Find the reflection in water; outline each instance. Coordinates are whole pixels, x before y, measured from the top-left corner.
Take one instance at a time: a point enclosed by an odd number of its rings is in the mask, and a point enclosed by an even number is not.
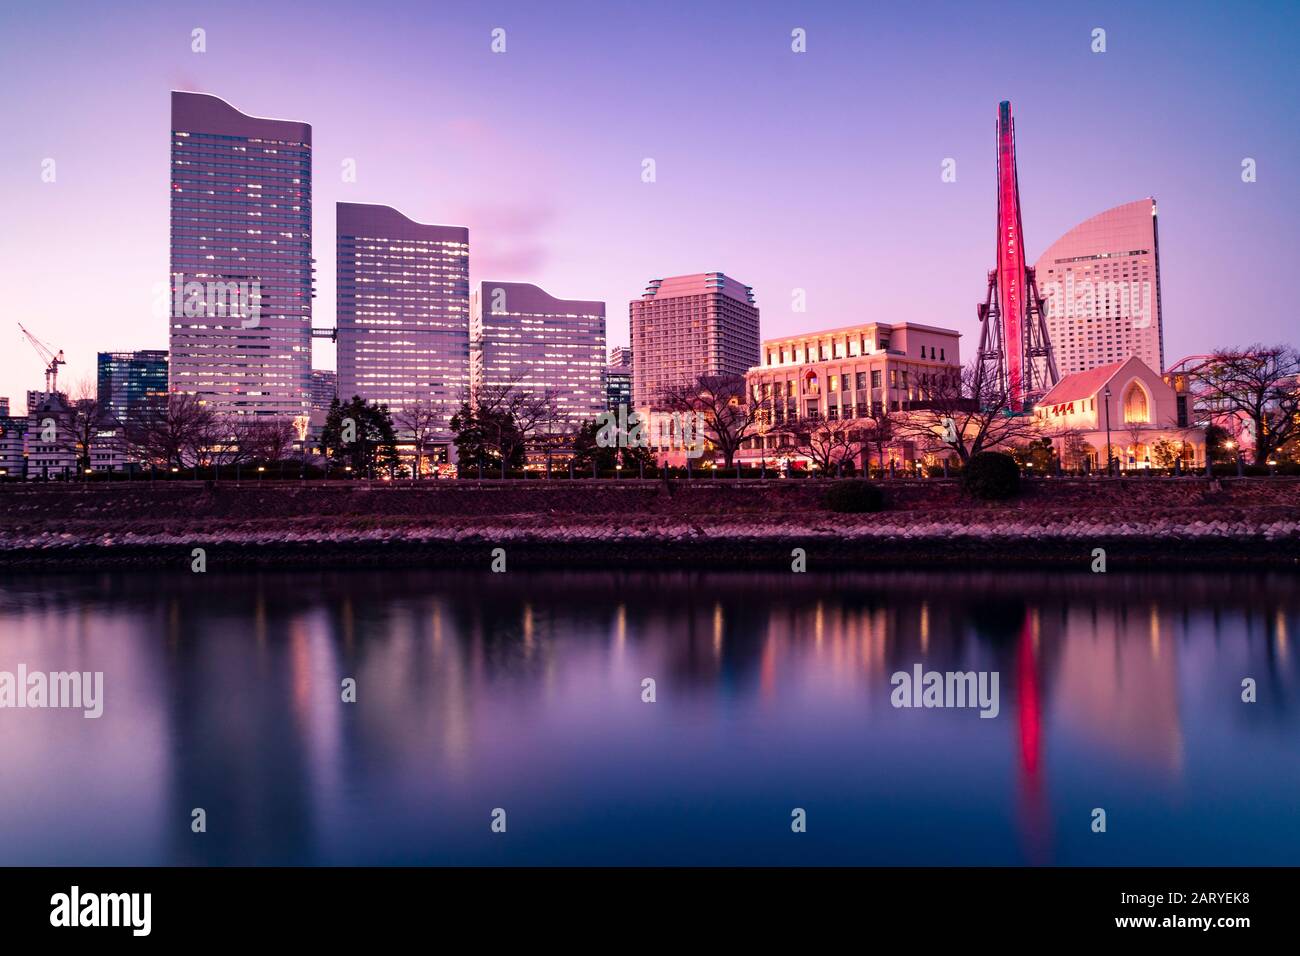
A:
[[[0,863],[535,863],[1206,864],[1293,863],[1300,853],[1294,810],[1300,791],[1296,661],[1288,646],[1299,604],[1291,576],[983,574],[454,574],[413,571],[220,576],[95,575],[14,577],[0,586],[0,670],[104,670],[105,717],[93,722],[64,711],[0,710]],[[1000,716],[988,721],[967,710],[893,709],[889,676],[918,663],[937,671],[995,670],[1002,674]],[[491,835],[488,814],[499,805],[510,812],[507,836]],[[808,809],[808,833],[790,834],[789,810]],[[1107,809],[1108,833],[1090,833],[1092,807]],[[1258,703],[1241,702],[1244,677],[1258,682]],[[195,807],[207,811],[206,835],[188,827]],[[343,679],[356,679],[357,703],[341,702]],[[643,678],[656,679],[656,703],[641,702]]]

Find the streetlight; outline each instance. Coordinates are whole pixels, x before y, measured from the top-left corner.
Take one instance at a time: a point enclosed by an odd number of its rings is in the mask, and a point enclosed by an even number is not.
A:
[[[1108,382],[1103,389],[1105,408],[1105,415],[1107,438],[1106,444],[1107,458],[1107,476],[1113,476],[1113,456],[1112,452],[1109,401],[1112,393]]]

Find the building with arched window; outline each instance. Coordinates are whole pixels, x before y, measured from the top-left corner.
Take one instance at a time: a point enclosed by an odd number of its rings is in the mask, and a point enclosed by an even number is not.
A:
[[[1204,465],[1205,442],[1204,429],[1180,426],[1176,390],[1140,358],[1133,357],[1066,376],[1036,404],[1034,411],[1046,437],[1051,438],[1065,466],[1072,467],[1083,457],[1094,468],[1105,468],[1107,437],[1120,469],[1169,468],[1180,458],[1185,470]]]

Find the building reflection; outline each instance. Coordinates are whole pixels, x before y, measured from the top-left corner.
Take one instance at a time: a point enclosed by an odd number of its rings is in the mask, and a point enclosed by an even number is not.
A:
[[[744,771],[772,786],[762,772],[807,759],[833,779],[855,760],[873,760],[872,773],[895,773],[902,754],[937,762],[929,773],[943,775],[946,761],[987,769],[972,796],[1006,794],[1024,862],[1054,863],[1064,840],[1054,821],[1078,813],[1083,797],[1069,788],[1079,765],[1174,794],[1190,791],[1188,752],[1205,727],[1245,743],[1292,740],[1299,678],[1291,641],[1299,600],[1285,577],[1253,576],[1226,588],[1216,579],[1040,574],[838,574],[834,575],[323,573],[175,578],[159,588],[130,576],[50,588],[0,592],[0,626],[14,601],[43,620],[75,619],[84,634],[137,622],[128,639],[136,675],[154,689],[141,697],[157,713],[160,764],[146,772],[162,782],[167,861],[183,863],[317,863],[430,857],[448,836],[410,827],[436,807],[466,813],[486,801],[564,790],[573,781],[612,780],[649,760],[670,792],[713,768],[691,761],[706,741],[731,733],[763,759]],[[999,718],[928,711],[902,716],[889,705],[890,674],[917,665],[936,671],[996,670],[1002,677]],[[1239,682],[1248,675],[1259,685],[1259,704],[1242,706]],[[209,834],[191,834],[187,823],[195,806],[207,810]],[[647,708],[639,696],[646,676],[658,683],[657,708]],[[357,680],[357,703],[340,701],[343,679]],[[763,748],[795,734],[799,753]],[[924,789],[924,774],[899,778],[899,786]]]

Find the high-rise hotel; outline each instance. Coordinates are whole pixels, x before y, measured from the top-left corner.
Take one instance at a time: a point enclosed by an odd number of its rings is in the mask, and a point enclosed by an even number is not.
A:
[[[1062,376],[1122,361],[1135,355],[1157,373],[1164,369],[1163,337],[1156,200],[1147,198],[1109,209],[1074,227],[1045,251],[1035,264],[1038,288],[1047,301],[1047,327],[1058,370]]]
[[[449,424],[469,386],[470,313],[469,304],[469,236],[467,227],[420,223],[385,205],[337,203],[337,392],[343,402],[354,396],[388,405],[401,433],[403,416],[417,404],[435,414],[434,431],[449,435]]]
[[[308,414],[310,393],[312,290],[311,126],[305,123],[248,116],[214,95],[173,91],[171,95],[170,259],[170,390],[195,395],[218,411],[290,418]]]
[[[606,408],[603,374],[605,363],[605,303],[599,301],[558,299],[532,284],[485,281],[479,284],[472,299],[472,373],[475,390],[509,387],[554,402],[556,427],[589,421]]]
[[[719,272],[712,272],[652,280],[641,298],[630,302],[630,334],[633,359],[633,397],[636,408],[658,407],[665,390],[694,383],[701,375],[730,374],[742,376],[759,362],[759,315],[752,289]]]

